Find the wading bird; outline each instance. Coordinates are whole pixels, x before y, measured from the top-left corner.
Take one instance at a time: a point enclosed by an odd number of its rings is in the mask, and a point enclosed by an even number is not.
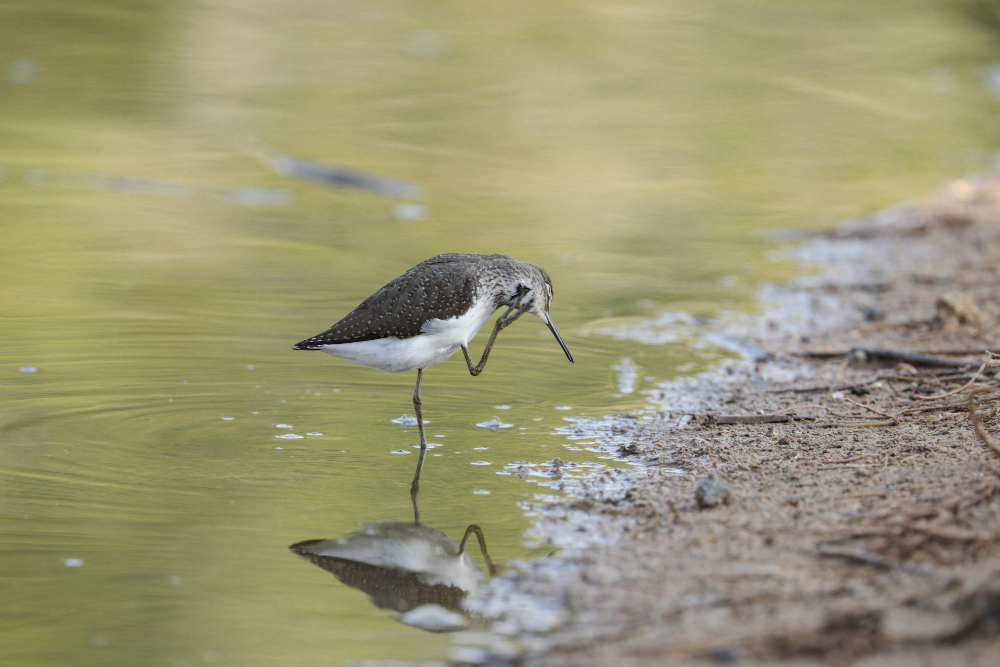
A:
[[[445,361],[461,348],[471,374],[475,376],[482,372],[498,333],[526,313],[534,314],[547,325],[571,363],[573,358],[551,320],[549,309],[553,295],[551,280],[542,267],[500,254],[484,255],[451,253],[436,256],[417,265],[384,286],[330,328],[295,345],[295,350],[320,350],[353,363],[372,367],[389,374],[417,370],[417,379],[413,399],[420,440],[422,462],[426,449],[420,391],[423,369]],[[478,365],[473,365],[467,345],[494,313],[502,307],[507,310],[498,318]],[[411,492],[415,495],[420,466]]]

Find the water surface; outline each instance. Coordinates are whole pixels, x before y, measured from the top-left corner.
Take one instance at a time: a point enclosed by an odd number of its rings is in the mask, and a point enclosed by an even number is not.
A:
[[[546,555],[521,543],[528,521],[516,504],[538,492],[537,478],[498,474],[510,463],[562,460],[619,466],[554,432],[565,418],[641,410],[643,387],[707,367],[722,351],[643,345],[585,333],[672,309],[703,315],[750,307],[757,285],[793,274],[760,228],[817,227],[930,191],[941,179],[986,167],[997,142],[996,104],[984,82],[996,46],[987,24],[945,2],[901,3],[585,2],[411,5],[396,2],[12,1],[0,6],[0,286],[0,629],[0,664],[30,665],[342,664],[356,659],[443,659],[448,639],[416,630],[288,551],[292,543],[343,536],[372,521],[406,521],[411,515],[408,490],[414,464],[415,430],[390,421],[411,410],[412,374],[390,376],[290,346],[330,325],[375,289],[419,261],[442,252],[502,252],[546,266],[555,284],[554,319],[577,361],[569,365],[545,325],[527,317],[502,333],[483,375],[470,378],[460,356],[425,373],[423,393],[431,442],[421,494],[422,520],[457,540],[471,522],[482,526],[496,561]],[[338,164],[420,186],[419,197],[396,198],[283,177],[253,147],[262,145],[301,159]],[[622,393],[618,379],[623,365],[635,374],[634,392]],[[475,425],[494,416],[513,426],[493,432]]]

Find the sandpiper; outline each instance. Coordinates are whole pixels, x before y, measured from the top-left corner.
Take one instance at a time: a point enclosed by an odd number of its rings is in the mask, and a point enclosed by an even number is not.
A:
[[[295,350],[320,350],[353,363],[372,367],[387,373],[418,370],[413,400],[420,439],[422,461],[426,446],[421,407],[420,387],[423,369],[445,361],[461,348],[471,374],[475,377],[482,372],[497,334],[525,313],[533,313],[549,327],[571,363],[573,358],[551,320],[549,308],[553,295],[551,280],[542,267],[500,254],[485,255],[451,253],[436,256],[417,265],[381,288],[328,330],[295,344]],[[498,318],[478,365],[473,365],[467,345],[494,313],[505,306],[507,310]]]

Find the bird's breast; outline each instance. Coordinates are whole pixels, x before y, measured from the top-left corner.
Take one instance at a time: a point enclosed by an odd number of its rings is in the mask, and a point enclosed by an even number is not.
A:
[[[429,336],[437,340],[441,346],[466,346],[485,324],[495,310],[492,299],[486,298],[475,299],[469,310],[462,314],[455,317],[444,319],[430,319],[421,326],[421,336]]]

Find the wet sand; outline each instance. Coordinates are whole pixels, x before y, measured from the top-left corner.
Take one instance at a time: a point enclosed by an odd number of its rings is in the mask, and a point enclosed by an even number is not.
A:
[[[988,440],[1000,437],[1000,366],[985,350],[1000,351],[1000,179],[983,177],[952,181],[934,196],[850,221],[791,250],[817,270],[787,286],[762,291],[762,315],[716,326],[713,337],[734,341],[747,355],[707,374],[666,384],[651,397],[656,413],[579,423],[576,428],[640,466],[628,471],[609,471],[567,489],[568,496],[537,500],[534,537],[554,544],[552,557],[513,565],[489,586],[489,595],[472,603],[473,610],[493,619],[492,632],[455,634],[455,661],[534,665],[1000,665],[1000,447]],[[978,434],[969,408],[972,393],[985,436]]]

